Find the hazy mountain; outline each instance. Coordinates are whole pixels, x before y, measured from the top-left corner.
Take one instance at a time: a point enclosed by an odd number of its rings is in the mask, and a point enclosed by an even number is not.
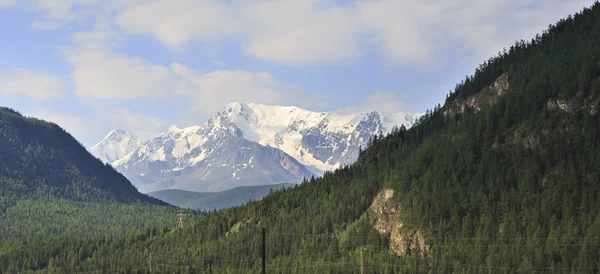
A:
[[[210,210],[227,208],[244,205],[251,200],[259,200],[268,195],[271,191],[294,186],[295,184],[284,183],[284,184],[249,186],[238,187],[220,192],[197,192],[174,189],[161,190],[149,193],[148,195],[173,205],[189,208],[208,211]]]
[[[89,149],[101,159],[110,159],[113,166],[125,175],[144,193],[162,189],[175,188],[196,191],[218,191],[240,186],[259,185],[286,182],[297,182],[306,177],[352,163],[357,159],[360,147],[365,147],[371,138],[380,133],[386,134],[395,126],[411,127],[419,115],[415,114],[372,112],[355,114],[341,114],[310,111],[295,107],[274,106],[248,103],[230,103],[202,126],[194,126],[183,129],[173,126],[166,132],[132,149],[136,139],[134,135],[120,131],[113,131],[102,142]]]

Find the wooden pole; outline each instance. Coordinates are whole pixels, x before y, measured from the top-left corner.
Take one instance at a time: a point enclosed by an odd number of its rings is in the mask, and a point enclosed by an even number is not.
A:
[[[266,229],[264,228],[262,228],[261,245],[261,249],[262,267],[262,274],[266,274]]]
[[[152,273],[152,254],[150,251],[149,258],[149,273],[153,274]]]
[[[364,252],[364,248],[361,248],[360,251],[360,274],[364,274],[366,273],[365,269]]]

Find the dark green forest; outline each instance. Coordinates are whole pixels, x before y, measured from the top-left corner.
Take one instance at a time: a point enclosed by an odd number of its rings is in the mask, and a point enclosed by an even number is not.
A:
[[[158,200],[139,193],[124,176],[91,155],[79,142],[57,125],[33,118],[28,118],[11,109],[0,107],[0,244],[7,241],[37,236],[44,237],[63,235],[78,237],[97,235],[120,235],[132,229],[139,229],[147,227],[172,227],[176,224],[175,209]],[[10,250],[1,249],[0,254],[7,254]]]
[[[173,228],[157,222],[154,227],[128,230],[125,234],[67,235],[24,237],[2,241],[0,248],[0,272],[69,273],[260,273],[261,228],[266,228],[267,273],[370,273],[539,273],[600,273],[600,96],[600,4],[596,3],[590,8],[561,20],[529,41],[519,41],[482,64],[450,92],[445,103],[430,110],[410,129],[400,128],[387,135],[374,138],[355,164],[327,173],[321,178],[308,180],[294,187],[272,193],[260,201],[251,202],[245,206],[210,212],[202,216],[186,215],[183,228]],[[408,251],[401,257],[389,250],[395,239],[387,233],[379,234],[373,225],[378,217],[368,210],[375,196],[384,189],[393,189],[403,232],[419,231],[425,241],[425,248],[408,244]],[[18,162],[13,164],[23,169],[29,165],[47,166],[49,174],[61,174],[69,169],[50,169],[50,163]],[[13,189],[39,184],[53,186],[41,181],[24,182],[9,181]],[[2,162],[21,157],[19,150],[11,157],[3,157],[6,147],[2,147]],[[4,163],[3,173],[13,170]]]

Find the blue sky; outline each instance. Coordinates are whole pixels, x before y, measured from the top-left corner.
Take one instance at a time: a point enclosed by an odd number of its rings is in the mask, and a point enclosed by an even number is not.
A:
[[[0,32],[3,36],[0,48],[0,105],[12,107],[25,114],[53,121],[64,127],[88,147],[98,141],[111,129],[117,127],[143,134],[160,132],[175,124],[181,127],[203,123],[228,102],[241,101],[281,105],[296,105],[310,110],[348,112],[377,110],[395,112],[423,112],[444,100],[447,93],[480,63],[519,39],[529,39],[552,23],[593,3],[588,0],[526,0],[520,1],[476,0],[336,0],[36,0],[0,0]]]

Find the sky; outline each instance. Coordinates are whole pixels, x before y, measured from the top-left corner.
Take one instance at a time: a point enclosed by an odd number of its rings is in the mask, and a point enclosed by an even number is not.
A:
[[[481,63],[521,39],[529,40],[558,20],[592,5],[591,0],[229,0],[0,0],[0,94],[0,106],[12,107],[25,115],[56,122],[88,147],[101,140],[112,128],[120,128],[146,136],[164,131],[171,125],[182,127],[202,124],[230,102],[249,102],[278,105],[292,105],[315,111],[363,112],[376,110],[390,112],[422,112],[444,102],[446,95]]]

